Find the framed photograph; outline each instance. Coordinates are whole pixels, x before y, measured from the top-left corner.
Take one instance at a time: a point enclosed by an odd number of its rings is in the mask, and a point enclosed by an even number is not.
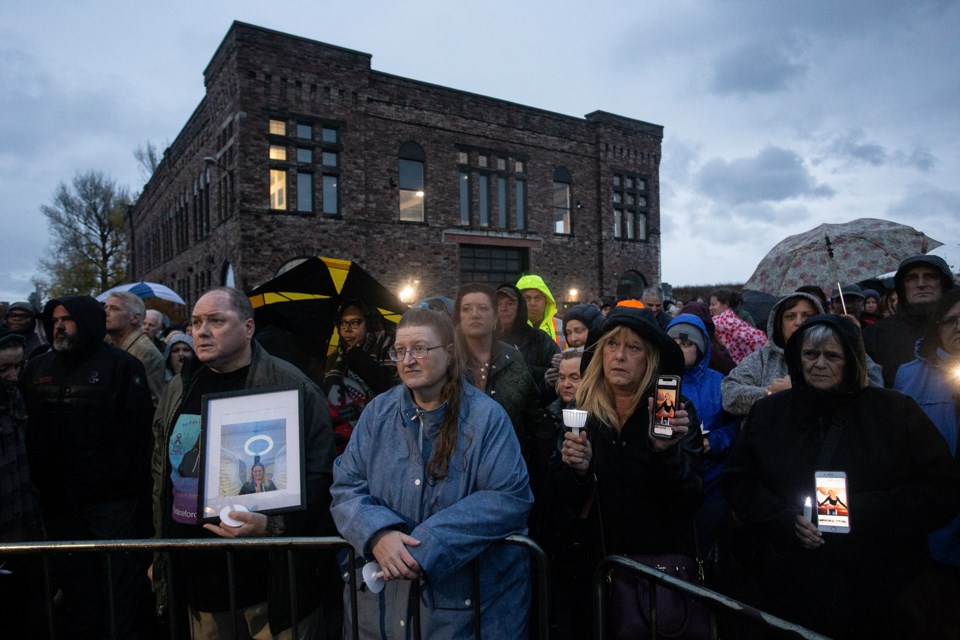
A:
[[[267,514],[305,509],[305,481],[303,427],[303,402],[299,387],[273,387],[206,395],[202,396],[201,433],[201,465],[199,497],[201,520],[205,522],[218,522],[222,508],[240,506],[250,511]]]

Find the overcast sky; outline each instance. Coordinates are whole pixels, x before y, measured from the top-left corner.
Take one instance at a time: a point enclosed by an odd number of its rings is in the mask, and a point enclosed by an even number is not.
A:
[[[203,70],[234,19],[373,54],[373,69],[576,116],[600,109],[665,126],[661,171],[663,279],[676,285],[746,281],[763,255],[785,236],[825,223],[872,216],[907,223],[944,242],[960,237],[960,3],[943,0],[671,1],[429,2],[404,1],[166,2],[146,3],[70,0],[2,0],[0,18],[0,300],[24,299],[48,243],[40,205],[50,203],[56,186],[81,171],[101,170],[137,192],[143,183],[131,152],[147,140],[162,145],[173,140],[203,96]]]

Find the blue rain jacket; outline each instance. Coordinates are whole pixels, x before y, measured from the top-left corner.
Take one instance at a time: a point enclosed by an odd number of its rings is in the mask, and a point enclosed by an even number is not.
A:
[[[533,498],[520,447],[509,418],[501,406],[464,380],[457,445],[449,463],[448,476],[438,482],[426,477],[425,470],[446,406],[427,412],[420,412],[409,391],[403,384],[379,396],[365,408],[344,454],[335,460],[332,513],[341,535],[367,560],[374,559],[368,544],[375,533],[386,528],[400,529],[421,542],[420,546],[407,548],[422,569],[420,607],[423,638],[473,638],[473,558],[479,559],[481,625],[483,638],[525,638],[530,596],[530,564],[524,548],[491,544],[513,534],[524,534]],[[410,580],[392,580],[379,595],[362,588],[358,595],[361,638],[405,638],[413,634],[409,606]],[[352,626],[347,609],[345,626]],[[355,568],[361,585],[360,567]]]

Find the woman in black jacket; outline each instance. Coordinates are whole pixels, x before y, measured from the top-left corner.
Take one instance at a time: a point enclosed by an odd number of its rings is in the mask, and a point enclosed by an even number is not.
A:
[[[756,579],[755,593],[738,594],[765,610],[836,638],[909,638],[912,625],[900,608],[902,591],[929,560],[925,535],[948,521],[960,504],[960,470],[935,427],[913,400],[894,391],[867,386],[866,356],[858,327],[846,319],[828,314],[812,317],[790,337],[784,353],[794,387],[755,402],[723,474],[724,492],[742,526],[737,547],[750,550],[750,558],[740,557]],[[814,504],[823,500],[814,478],[817,471],[837,471],[846,473],[849,533],[824,533],[802,513],[806,497]]]
[[[619,306],[608,315],[576,396],[578,408],[589,412],[585,429],[578,437],[566,432],[560,452],[560,463],[552,467],[560,497],[584,516],[585,547],[581,575],[575,583],[589,587],[591,566],[605,554],[696,554],[694,516],[703,499],[703,439],[693,407],[682,399],[671,423],[673,439],[652,439],[648,434],[656,380],[659,374],[683,375],[684,361],[680,348],[642,310]],[[582,603],[590,602],[586,594],[577,599]]]

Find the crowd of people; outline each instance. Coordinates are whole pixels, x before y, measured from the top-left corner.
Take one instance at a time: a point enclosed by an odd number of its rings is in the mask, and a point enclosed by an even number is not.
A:
[[[148,638],[162,634],[196,638],[261,638],[408,637],[418,623],[425,638],[472,638],[477,619],[484,638],[525,638],[530,632],[533,568],[523,548],[497,543],[512,534],[530,535],[546,552],[551,563],[551,635],[564,639],[591,635],[593,570],[605,555],[621,553],[651,564],[651,558],[690,558],[706,586],[833,638],[947,638],[960,636],[956,596],[960,586],[960,292],[944,260],[923,254],[903,261],[889,293],[848,285],[830,299],[813,283],[778,299],[765,319],[750,317],[735,290],[717,289],[701,300],[672,301],[655,285],[637,299],[605,299],[560,309],[544,278],[532,274],[496,287],[473,283],[413,305],[394,328],[366,299],[343,300],[334,318],[335,342],[322,370],[301,371],[268,339],[258,340],[253,308],[243,292],[221,286],[204,293],[179,328],[133,294],[115,293],[102,303],[85,296],[53,298],[41,310],[21,301],[6,309],[0,340],[0,541],[341,536],[355,549],[356,563],[330,551],[253,551],[237,554],[229,568],[219,550],[115,555],[109,573],[95,555],[56,556],[50,567],[60,634],[73,638],[121,637]],[[303,509],[280,512],[228,510],[218,520],[201,510],[205,402],[213,394],[240,394],[281,387],[297,390],[301,404]],[[43,580],[35,557],[0,557],[0,601],[14,605],[4,624],[18,637],[42,636]],[[247,466],[240,495],[284,491],[286,479],[256,458]],[[617,638],[646,633],[637,615],[615,597],[608,630]],[[758,637],[721,618],[720,637]],[[679,384],[680,393],[656,404],[659,387]],[[610,590],[622,588],[618,575],[610,574]]]

